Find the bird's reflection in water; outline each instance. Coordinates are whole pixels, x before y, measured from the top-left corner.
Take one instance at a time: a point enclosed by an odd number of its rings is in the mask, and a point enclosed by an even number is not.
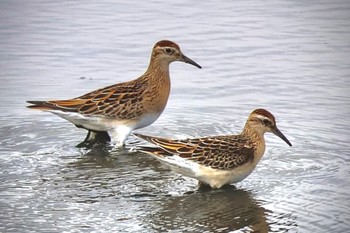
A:
[[[108,168],[119,167],[118,163],[131,162],[131,164],[138,161],[129,161],[130,160],[139,160],[135,155],[137,153],[129,148],[114,148],[109,145],[99,145],[88,150],[82,150],[81,155],[78,159],[72,162],[67,166],[74,167],[79,169],[88,168]]]
[[[74,160],[67,163],[54,178],[54,182],[58,183],[64,192],[64,196],[66,200],[73,200],[79,203],[95,203],[103,200],[107,200],[111,202],[117,201],[121,197],[126,197],[138,192],[142,183],[142,174],[139,173],[140,169],[138,165],[140,160],[137,155],[136,157],[134,152],[127,149],[110,150],[109,148],[97,148],[87,151],[83,151],[84,153]]]
[[[195,192],[182,196],[170,197],[165,201],[161,203],[158,211],[149,215],[147,220],[154,230],[168,231],[175,230],[193,232],[223,232],[241,229],[250,232],[269,232],[270,228],[266,216],[269,211],[260,206],[258,202],[253,198],[250,192],[241,189],[237,189],[233,186],[227,186],[221,190],[201,191]]]
[[[130,213],[134,218],[143,223],[141,228],[163,232],[173,231],[184,232],[226,232],[238,230],[242,232],[286,232],[291,229],[296,229],[295,216],[277,209],[272,211],[263,207],[264,201],[256,200],[251,192],[243,189],[238,189],[233,186],[226,186],[219,190],[205,189],[198,190],[172,196],[173,190],[179,190],[180,186],[175,182],[174,186],[169,187],[165,183],[170,180],[167,170],[162,169],[158,162],[153,159],[130,150],[126,149],[115,151],[101,148],[97,150],[91,150],[74,161],[68,164],[66,172],[59,174],[61,185],[64,189],[64,199],[69,198],[81,203],[94,203],[108,200],[115,205],[121,206],[125,205],[132,210],[136,209],[139,211]],[[186,183],[181,182],[181,187]],[[188,190],[193,188],[184,188]]]

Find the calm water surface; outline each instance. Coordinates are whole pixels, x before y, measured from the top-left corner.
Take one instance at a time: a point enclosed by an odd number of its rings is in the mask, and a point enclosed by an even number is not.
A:
[[[350,232],[350,150],[349,146],[350,84],[350,1],[270,1],[266,4],[259,1],[195,1],[120,3],[113,1],[86,2],[64,1],[0,1],[0,232],[226,232]],[[184,53],[203,66],[202,71],[184,63],[171,64],[172,92],[166,110],[156,123],[140,132],[166,137],[179,138],[240,132],[249,113],[255,108],[265,107],[275,114],[280,129],[293,144],[292,148],[273,135],[267,133],[267,149],[264,157],[253,174],[235,187],[205,192],[195,192],[196,182],[171,172],[152,159],[131,149],[143,143],[130,136],[126,150],[113,150],[106,148],[84,150],[74,147],[85,137],[85,131],[49,113],[36,112],[25,108],[25,100],[71,98],[107,85],[132,79],[143,73],[147,66],[151,49],[155,42],[165,37],[179,43]]]

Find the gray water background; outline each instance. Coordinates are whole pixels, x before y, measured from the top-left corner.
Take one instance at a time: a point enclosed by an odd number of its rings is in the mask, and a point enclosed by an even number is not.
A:
[[[123,1],[6,1],[0,1],[0,232],[255,232],[350,232],[350,168],[350,128],[349,124],[350,108],[350,1],[255,1]],[[25,109],[25,100],[68,99],[104,86],[133,79],[142,74],[148,65],[151,48],[160,39],[170,39],[178,43],[185,54],[203,66],[202,71],[185,63],[171,63],[172,91],[166,110],[155,124],[138,131],[146,134],[174,138],[239,133],[252,109],[263,107],[274,113],[279,127],[292,143],[292,148],[271,133],[266,135],[267,149],[261,162],[249,177],[232,188],[207,192],[193,192],[196,188],[196,181],[173,173],[153,159],[130,149],[142,144],[138,139],[130,137],[126,150],[83,150],[75,147],[85,136],[86,132],[51,114]]]

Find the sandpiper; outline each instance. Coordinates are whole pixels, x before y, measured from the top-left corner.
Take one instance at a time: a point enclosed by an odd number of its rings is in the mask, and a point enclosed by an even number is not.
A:
[[[98,141],[106,142],[111,140],[110,135],[116,147],[120,147],[124,145],[125,141],[132,130],[145,127],[156,121],[163,111],[166,105],[169,96],[171,83],[170,84],[169,65],[175,61],[181,61],[195,66],[201,69],[201,66],[183,54],[177,44],[168,40],[163,40],[156,43],[153,48],[148,68],[144,74],[138,78],[134,80],[105,87],[75,98],[66,100],[32,101],[26,101],[32,105],[26,107],[51,112],[75,124],[77,127],[87,129],[88,133],[84,141],[77,146],[88,146]]]
[[[293,146],[289,141],[276,126],[275,117],[268,111],[264,109],[256,109],[250,114],[242,132],[237,135],[229,135],[205,137],[201,138],[173,140],[133,133],[137,136],[157,146],[158,147],[140,147],[139,151],[149,154],[156,158],[176,172],[189,177],[199,180],[199,186],[208,185],[212,188],[219,188],[225,185],[239,182],[246,178],[253,171],[265,152],[265,147],[264,132],[272,132],[283,140],[290,146]]]

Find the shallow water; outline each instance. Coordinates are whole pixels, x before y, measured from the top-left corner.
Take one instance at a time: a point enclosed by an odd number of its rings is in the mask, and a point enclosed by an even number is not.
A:
[[[350,94],[350,3],[346,1],[328,1],[313,3],[282,1],[263,3],[259,1],[206,2],[182,1],[167,3],[152,1],[145,3],[116,3],[112,1],[86,2],[36,1],[0,1],[0,193],[0,232],[144,232],[183,231],[196,232],[350,232],[349,134]],[[249,113],[255,108],[265,107],[275,114],[280,129],[294,145],[290,147],[272,134],[266,135],[267,147],[265,155],[254,172],[245,181],[226,189],[195,193],[196,181],[171,172],[156,161],[131,149],[142,143],[131,137],[125,150],[110,150],[106,148],[84,150],[74,147],[86,136],[84,131],[53,115],[24,108],[26,100],[70,98],[107,85],[136,78],[146,69],[152,44],[163,38],[175,40],[185,54],[203,66],[202,71],[183,63],[171,64],[172,92],[166,109],[156,123],[139,131],[148,134],[177,138],[236,133],[241,130]]]

